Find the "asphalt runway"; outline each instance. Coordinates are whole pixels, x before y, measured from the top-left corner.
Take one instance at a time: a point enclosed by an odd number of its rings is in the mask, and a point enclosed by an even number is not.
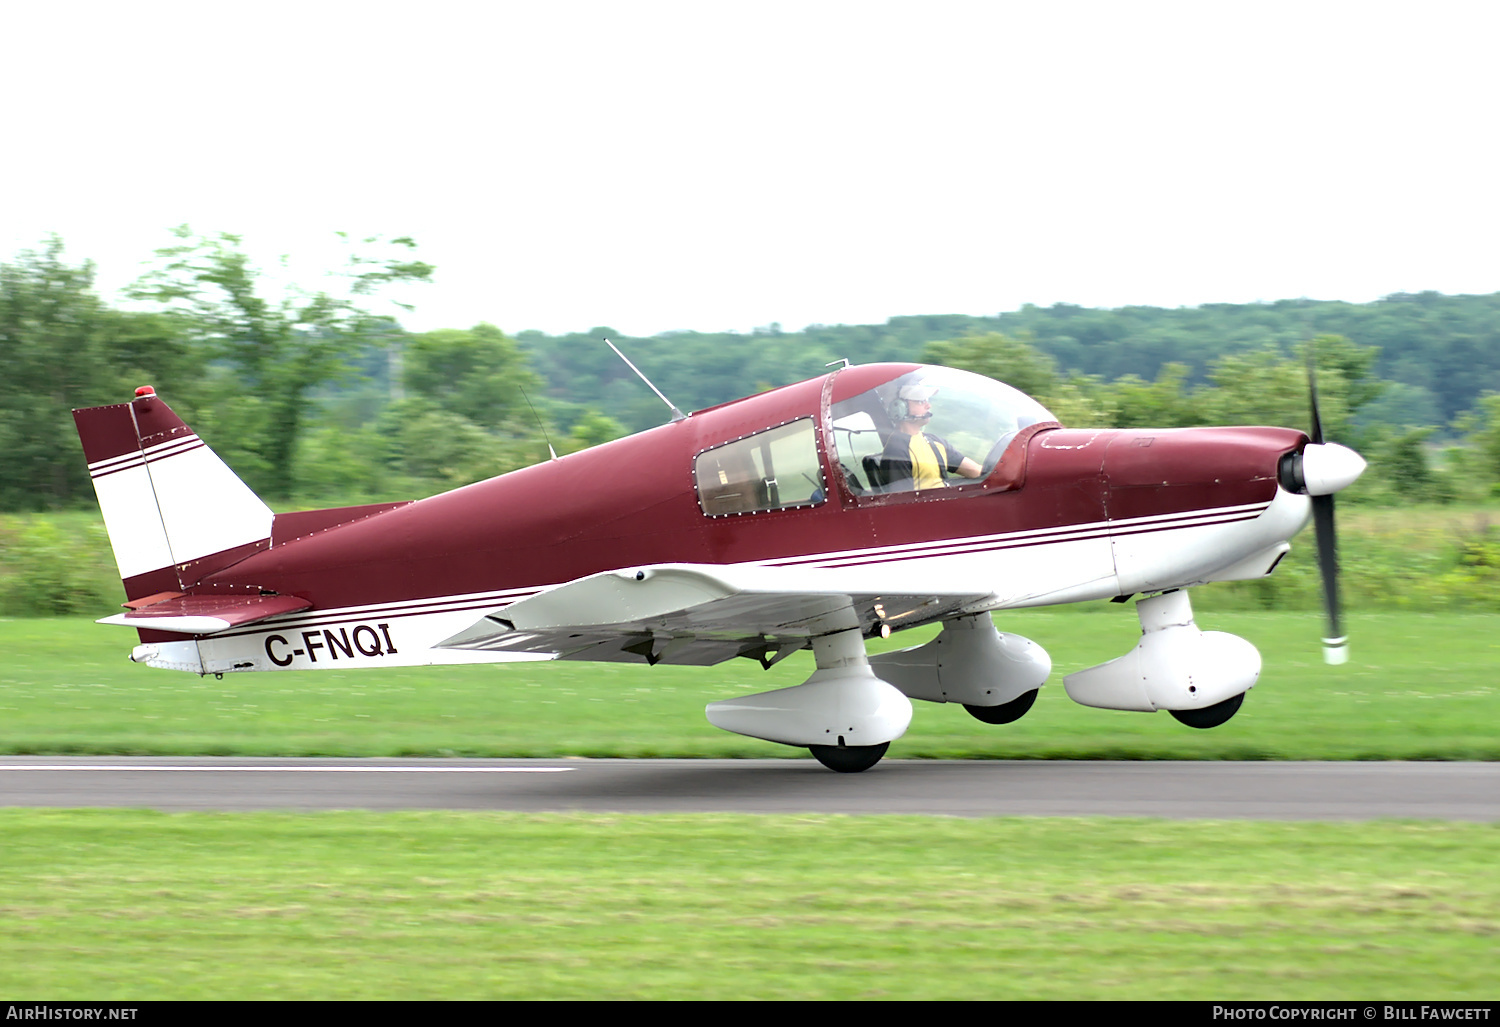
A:
[[[810,759],[723,760],[507,759],[334,759],[175,757],[0,757],[0,807],[131,807],[164,810],[450,810],[899,814],[966,816],[1140,816],[1192,819],[1319,819],[1417,818],[1500,821],[1500,763],[1293,762],[940,761],[886,760],[863,774],[835,774]]]

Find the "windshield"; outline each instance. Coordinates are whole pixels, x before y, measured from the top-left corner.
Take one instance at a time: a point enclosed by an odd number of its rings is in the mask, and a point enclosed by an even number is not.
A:
[[[1010,442],[1023,427],[1056,419],[1039,403],[1012,387],[970,372],[938,367],[923,367],[832,406],[832,427],[838,461],[853,492],[863,495],[919,491],[951,487],[988,476]]]

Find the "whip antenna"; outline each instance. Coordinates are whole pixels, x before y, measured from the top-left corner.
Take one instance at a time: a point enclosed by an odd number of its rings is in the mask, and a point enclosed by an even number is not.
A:
[[[544,423],[536,411],[523,387],[518,386],[540,429],[548,446],[550,457],[553,460],[557,460],[558,456],[550,441],[550,437],[547,431]]]
[[[670,421],[674,422],[686,419],[685,415],[624,355],[610,340],[604,339],[606,343],[649,388],[669,407],[672,415]]]

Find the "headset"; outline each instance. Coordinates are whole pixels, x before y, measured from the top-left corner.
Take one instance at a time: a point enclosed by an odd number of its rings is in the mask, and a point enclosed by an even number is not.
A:
[[[909,384],[901,387],[888,405],[887,412],[892,421],[897,424],[906,421],[928,422],[933,417],[930,408],[925,415],[913,415],[910,410],[909,402],[929,402],[939,389],[919,384]]]

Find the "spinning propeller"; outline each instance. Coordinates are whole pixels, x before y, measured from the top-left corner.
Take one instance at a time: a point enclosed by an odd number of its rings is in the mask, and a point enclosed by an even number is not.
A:
[[[1310,496],[1317,549],[1317,557],[1324,596],[1327,626],[1323,640],[1325,663],[1342,664],[1348,660],[1347,637],[1343,630],[1338,575],[1337,547],[1334,517],[1334,494],[1357,479],[1367,464],[1354,450],[1338,444],[1325,442],[1320,418],[1313,354],[1308,352],[1308,375],[1311,418],[1310,441],[1301,453],[1287,455],[1280,468],[1280,483],[1290,491]]]

